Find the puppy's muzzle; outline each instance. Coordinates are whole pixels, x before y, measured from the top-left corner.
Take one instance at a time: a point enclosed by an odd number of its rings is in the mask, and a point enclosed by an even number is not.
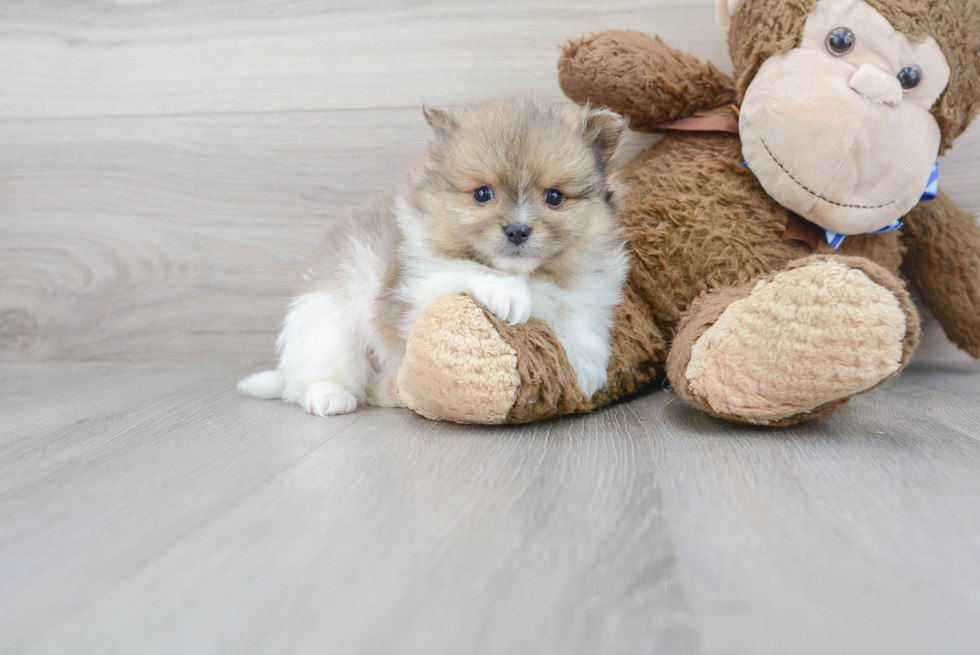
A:
[[[516,246],[518,246],[525,242],[530,236],[532,232],[532,228],[523,224],[511,224],[504,227],[503,230],[509,241]]]

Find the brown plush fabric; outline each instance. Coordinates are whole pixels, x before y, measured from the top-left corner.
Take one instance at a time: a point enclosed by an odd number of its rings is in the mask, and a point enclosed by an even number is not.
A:
[[[950,340],[976,358],[980,358],[980,229],[974,217],[961,210],[947,195],[941,192],[935,201],[920,204],[906,218],[903,239],[908,248],[904,270],[919,295],[940,322]]]
[[[789,214],[764,193],[753,175],[743,165],[738,139],[727,135],[701,134],[670,135],[633,159],[622,172],[622,180],[631,188],[622,205],[621,220],[626,226],[635,261],[628,284],[650,308],[667,341],[695,298],[711,289],[745,284],[810,252],[804,245],[780,240]]]
[[[517,372],[520,378],[517,397],[508,414],[507,421],[522,423],[569,414],[586,412],[592,409],[590,401],[577,386],[576,375],[567,358],[564,348],[548,327],[538,319],[532,319],[525,325],[513,326],[500,321],[487,310],[484,317],[517,354]]]
[[[942,131],[941,154],[951,147],[955,139],[964,132],[980,109],[980,80],[976,71],[980,65],[980,0],[865,0],[873,7],[897,30],[918,41],[928,36],[934,37],[940,45],[952,71],[948,87],[931,110]],[[732,19],[729,34],[729,49],[736,73],[735,87],[739,102],[764,61],[772,56],[784,53],[798,46],[804,22],[816,6],[818,0],[743,0]]]
[[[518,364],[517,368],[521,381],[517,398],[508,418],[509,421],[521,423],[570,414],[587,412],[637,391],[661,374],[666,354],[666,344],[647,307],[628,289],[627,296],[617,309],[613,333],[612,356],[608,367],[609,383],[590,400],[577,387],[575,374],[568,362],[563,347],[543,323],[534,319],[524,326],[510,326],[501,322],[487,311],[487,319],[517,354]]]
[[[729,52],[734,66],[737,102],[741,103],[745,91],[764,62],[771,57],[782,54],[798,46],[806,19],[816,6],[818,0],[801,0],[790,2],[783,0],[743,0],[732,17],[728,35]]]
[[[667,45],[659,38],[637,32],[612,30],[567,43],[559,63],[559,82],[566,95],[579,104],[591,103],[611,108],[629,117],[631,128],[639,130],[652,130],[657,123],[689,116],[698,111],[732,104],[735,98],[732,79],[713,66]],[[678,89],[684,89],[686,93],[677,93]]]

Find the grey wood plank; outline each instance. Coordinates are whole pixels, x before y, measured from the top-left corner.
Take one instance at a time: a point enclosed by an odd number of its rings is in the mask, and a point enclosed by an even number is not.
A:
[[[980,636],[977,557],[980,540],[980,367],[974,363],[922,360],[896,381],[815,424],[770,431],[721,423],[689,409],[668,392],[654,392],[588,416],[521,428],[475,428],[430,422],[400,410],[369,410],[331,420],[306,416],[299,407],[235,396],[230,385],[244,368],[236,363],[181,364],[45,363],[0,365],[0,423],[6,442],[32,447],[0,450],[3,475],[17,474],[0,489],[0,650],[7,652],[420,652],[971,653]],[[100,397],[65,415],[45,418],[49,387],[69,396],[87,386]],[[41,423],[6,419],[33,406]]]
[[[40,3],[29,0],[5,0],[0,11],[0,119],[306,110],[418,106],[424,101],[455,104],[499,93],[533,90],[560,99],[554,68],[559,44],[582,34],[616,27],[663,33],[677,46],[725,65],[728,52],[714,18],[713,0],[606,1],[600,5],[584,0],[539,0],[486,3],[475,0],[374,0],[365,3],[346,0],[166,0],[149,3],[83,3],[61,0]]]
[[[0,293],[0,356],[45,359],[152,358],[220,353],[267,357],[287,300],[299,284],[325,223],[347,208],[394,184],[423,150],[428,134],[419,111],[393,111],[163,119],[156,121],[124,119],[0,125],[1,139],[10,144],[0,163]]]
[[[26,123],[0,122],[0,270],[0,359],[148,359],[208,356],[267,358],[286,303],[299,283],[325,223],[375,193],[393,186],[424,149],[430,132],[417,109],[281,114],[43,121]],[[980,127],[978,123],[942,164],[944,188],[969,211],[980,211]],[[625,160],[652,141],[650,135],[632,135],[620,158]]]
[[[636,413],[624,407],[588,418],[513,430],[466,427],[431,422],[404,411],[368,410],[334,420],[318,420],[294,406],[234,396],[230,385],[241,366],[224,364],[202,370],[186,365],[168,365],[188,380],[183,404],[134,415],[114,411],[104,418],[103,441],[93,448],[75,421],[40,431],[20,430],[37,441],[29,459],[19,461],[23,484],[0,491],[0,650],[24,652],[446,652],[634,652],[637,644],[655,644],[676,653],[695,652],[695,639],[676,576],[648,439]],[[92,379],[152,388],[159,371],[140,373],[119,364],[75,363],[64,367],[86,370]],[[33,370],[19,364],[18,375],[59,376],[63,365],[39,364]],[[65,460],[50,444],[69,450],[81,438],[89,447]],[[19,393],[10,393],[19,404],[37,399],[36,389]]]
[[[980,570],[974,565],[980,558],[980,364],[923,360],[912,364],[898,379],[878,391],[859,397],[832,418],[776,434],[714,422],[678,402],[667,407],[666,418],[674,425],[673,438],[663,440],[661,468],[672,472],[661,480],[672,538],[705,653],[972,653],[980,641]]]

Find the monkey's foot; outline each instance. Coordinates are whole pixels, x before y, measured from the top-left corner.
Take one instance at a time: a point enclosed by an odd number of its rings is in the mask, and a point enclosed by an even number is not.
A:
[[[894,377],[906,365],[919,340],[919,317],[900,280],[866,259],[829,256],[814,256],[791,263],[787,268],[743,288],[719,290],[698,300],[680,325],[668,362],[668,375],[676,392],[690,403],[718,417],[749,423],[772,425],[788,425],[828,414],[845,404],[853,395],[866,392]]]
[[[524,325],[512,326],[503,323],[467,296],[444,296],[437,299],[416,322],[407,344],[405,357],[398,371],[397,390],[402,404],[427,418],[465,423],[499,424],[528,422],[591,409],[591,402],[577,386],[577,378],[560,343],[548,327],[536,318]]]

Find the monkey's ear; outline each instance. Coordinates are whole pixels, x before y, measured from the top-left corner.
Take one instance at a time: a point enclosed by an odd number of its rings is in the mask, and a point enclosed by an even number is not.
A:
[[[731,24],[731,17],[738,9],[742,0],[716,0],[716,18],[719,25],[727,32]]]
[[[619,145],[626,126],[626,121],[622,116],[613,111],[602,108],[589,108],[586,117],[583,135],[587,143],[591,145],[598,161],[603,168],[608,167]]]
[[[458,128],[458,124],[449,108],[429,106],[423,104],[423,112],[427,122],[437,135],[445,138],[451,136],[454,131]]]

